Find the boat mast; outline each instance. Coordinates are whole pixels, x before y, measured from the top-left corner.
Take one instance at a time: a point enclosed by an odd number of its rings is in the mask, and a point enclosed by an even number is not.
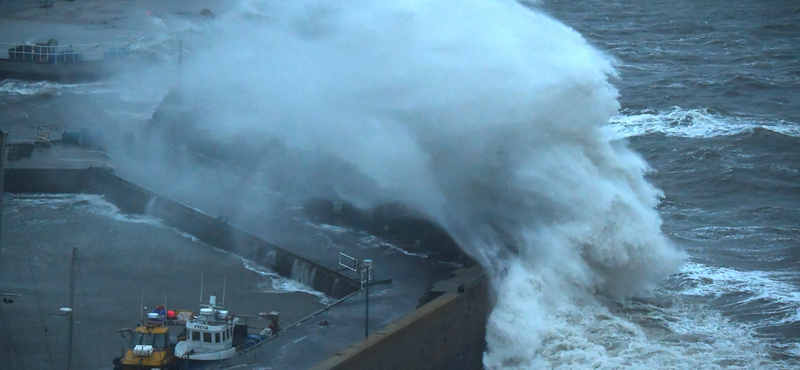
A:
[[[200,295],[200,302],[202,305],[203,299],[203,284],[204,272],[201,272],[201,278]]]
[[[224,277],[223,290],[222,304],[220,305],[224,307],[225,298],[226,282],[227,276],[225,273]]]

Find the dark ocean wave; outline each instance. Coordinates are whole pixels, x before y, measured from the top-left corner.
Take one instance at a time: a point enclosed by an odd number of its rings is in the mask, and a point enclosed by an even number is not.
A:
[[[751,131],[724,137],[714,137],[702,139],[676,138],[669,139],[662,136],[662,148],[666,149],[669,144],[672,152],[664,153],[657,147],[647,155],[647,160],[659,170],[653,177],[673,193],[699,201],[704,200],[744,204],[753,204],[753,209],[763,210],[765,207],[786,206],[793,203],[782,205],[777,201],[798,202],[800,191],[800,163],[796,159],[800,154],[800,138],[786,135],[762,128],[756,128]],[[656,135],[637,139],[632,143],[637,147],[646,147],[652,142],[659,140]]]
[[[628,65],[648,64],[647,70],[655,73],[638,73],[630,66],[621,69],[622,82],[620,88],[622,106],[634,109],[649,107],[661,108],[678,105],[701,107],[800,121],[800,92],[797,88],[800,54],[797,36],[800,32],[800,19],[796,16],[797,2],[792,0],[743,2],[677,0],[672,2],[596,3],[597,11],[589,15],[575,12],[556,12],[557,16],[587,36],[591,41]],[[556,9],[570,8],[565,2],[556,2],[552,7]]]
[[[754,90],[767,90],[777,88],[777,84],[771,80],[768,76],[745,73],[743,74],[737,74],[733,77],[719,84],[722,86],[728,87],[730,93],[735,94],[750,93]]]
[[[710,24],[697,20],[675,20],[659,24],[658,25],[649,29],[650,32],[654,32],[657,34],[662,34],[668,37],[673,37],[676,35],[703,35],[719,31],[718,28]]]
[[[782,36],[787,34],[796,33],[794,34],[800,33],[800,22],[795,18],[794,21],[790,20],[786,20],[775,23],[770,23],[759,26],[755,28],[755,34],[761,36]]]

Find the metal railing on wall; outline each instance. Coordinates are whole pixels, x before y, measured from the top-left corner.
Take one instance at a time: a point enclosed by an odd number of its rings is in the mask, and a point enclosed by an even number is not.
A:
[[[339,272],[349,270],[357,274],[358,272],[358,260],[353,257],[340,252],[339,255],[338,266],[337,271]]]
[[[51,64],[70,63],[85,61],[97,61],[121,59],[151,55],[152,51],[144,43],[135,42],[103,43],[58,45],[57,40],[50,40],[45,43],[26,44],[0,42],[0,57],[8,60]]]

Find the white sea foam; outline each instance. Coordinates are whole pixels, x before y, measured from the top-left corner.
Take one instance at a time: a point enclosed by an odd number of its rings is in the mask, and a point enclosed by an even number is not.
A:
[[[50,194],[35,193],[31,194],[14,194],[15,201],[24,206],[35,206],[46,207],[52,209],[57,209],[65,205],[76,203],[75,194]]]
[[[754,312],[771,317],[752,324],[756,327],[764,327],[794,323],[800,323],[800,293],[794,285],[786,281],[787,277],[775,272],[753,271],[743,271],[725,267],[710,266],[694,263],[686,263],[678,275],[678,281],[682,288],[676,292],[680,295],[702,297],[708,299],[726,296],[732,296],[726,306],[731,307],[740,307],[756,301],[760,312]],[[791,278],[797,276],[787,276]]]
[[[778,120],[754,118],[727,117],[709,112],[705,109],[683,109],[677,106],[667,110],[654,110],[641,112],[633,114],[619,114],[612,117],[610,121],[615,130],[622,136],[627,138],[652,134],[663,134],[669,136],[697,138],[706,138],[733,135],[752,131],[757,128],[762,128],[789,136],[800,137],[800,123],[795,123]]]
[[[674,321],[662,326],[659,331],[641,327],[627,317],[612,315],[604,307],[588,306],[578,311],[563,313],[550,318],[557,329],[544,338],[541,354],[533,362],[514,364],[507,363],[504,368],[521,369],[695,369],[745,369],[749,368],[770,369],[789,369],[793,365],[786,363],[774,363],[767,354],[769,346],[756,338],[752,330],[732,323],[711,310],[693,306],[657,313]],[[639,317],[638,319],[648,320],[653,318]]]
[[[158,219],[150,216],[137,214],[124,214],[113,204],[106,201],[103,195],[91,194],[18,194],[14,197],[20,204],[27,205],[34,205],[38,207],[47,207],[51,209],[57,209],[69,206],[77,210],[85,210],[95,214],[105,216],[123,222],[142,223],[160,227],[167,227]]]
[[[314,227],[322,230],[329,231],[333,232],[337,234],[340,234],[352,232],[354,231],[351,229],[339,226],[326,224],[319,224],[307,222]]]
[[[387,253],[396,252],[406,255],[411,256],[425,258],[429,257],[423,253],[417,253],[408,251],[402,248],[391,243],[386,242],[382,239],[372,235],[363,233],[357,240],[358,244],[364,249],[368,249],[379,248],[385,249]]]
[[[492,321],[489,331],[500,330],[513,334],[512,327],[523,326],[532,330],[525,332],[516,332],[516,336],[503,336],[504,344],[510,346],[519,341],[529,341],[532,335],[541,339],[541,348],[515,352],[516,356],[509,355],[503,363],[489,368],[518,369],[722,369],[790,369],[795,366],[792,360],[776,360],[771,357],[772,342],[757,333],[758,324],[734,322],[709,305],[707,299],[692,299],[698,297],[714,297],[726,291],[755,290],[789,299],[796,309],[791,287],[775,281],[766,282],[759,274],[742,274],[690,263],[677,276],[689,273],[692,277],[682,276],[682,281],[691,281],[699,286],[689,284],[676,295],[673,291],[658,290],[658,304],[638,302],[612,303],[613,310],[586,292],[577,292],[567,287],[562,294],[544,294],[552,283],[547,281],[558,276],[556,272],[534,275],[521,271],[525,266],[515,265],[509,271],[507,280],[522,279],[529,289],[519,289],[519,283],[509,283],[509,289],[500,291],[500,300],[517,303],[513,307],[502,312],[503,318]],[[532,326],[527,323],[541,321],[535,316],[547,311],[547,324]],[[791,344],[782,352],[791,354],[797,344]],[[777,293],[770,293],[771,289],[776,289]]]
[[[283,277],[272,271],[246,258],[240,257],[243,265],[246,269],[257,273],[266,279],[258,284],[259,289],[265,293],[293,293],[298,292],[310,294],[318,297],[321,303],[326,304],[330,304],[330,298],[323,293],[315,290],[295,280]]]
[[[47,81],[39,81],[35,82],[11,79],[13,80],[1,80],[3,85],[0,85],[0,94],[19,95],[58,95],[65,91],[74,94],[98,94],[113,93],[117,92],[116,88],[107,84],[103,81],[78,84],[65,84]]]
[[[87,209],[93,213],[111,218],[118,221],[136,223],[140,223],[158,227],[168,227],[159,219],[148,215],[140,214],[131,214],[121,213],[118,207],[109,202],[105,201],[104,196],[91,194],[76,194],[76,198],[89,203]]]
[[[61,85],[60,84],[44,81],[33,82],[17,80],[3,80],[3,83],[0,87],[0,93],[14,95],[29,95],[50,94],[54,94],[58,93],[58,90]]]
[[[199,243],[201,243],[201,241],[196,237],[195,236],[185,232],[180,232],[179,234],[183,237],[189,239],[194,242]]]
[[[429,257],[426,254],[411,252],[368,233],[350,228],[326,224],[319,224],[306,221],[306,224],[318,229],[335,233],[340,235],[344,234],[348,234],[356,240],[359,246],[363,249],[370,249],[379,248],[384,249],[388,252],[396,252],[410,256],[425,258]]]

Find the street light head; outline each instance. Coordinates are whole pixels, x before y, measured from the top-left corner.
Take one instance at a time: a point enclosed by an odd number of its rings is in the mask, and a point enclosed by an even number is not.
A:
[[[372,268],[372,260],[370,259],[366,259],[362,261],[362,266],[367,269]]]
[[[72,311],[72,309],[67,307],[62,307],[64,308],[60,308],[60,310],[63,314],[67,315],[71,313]]]

